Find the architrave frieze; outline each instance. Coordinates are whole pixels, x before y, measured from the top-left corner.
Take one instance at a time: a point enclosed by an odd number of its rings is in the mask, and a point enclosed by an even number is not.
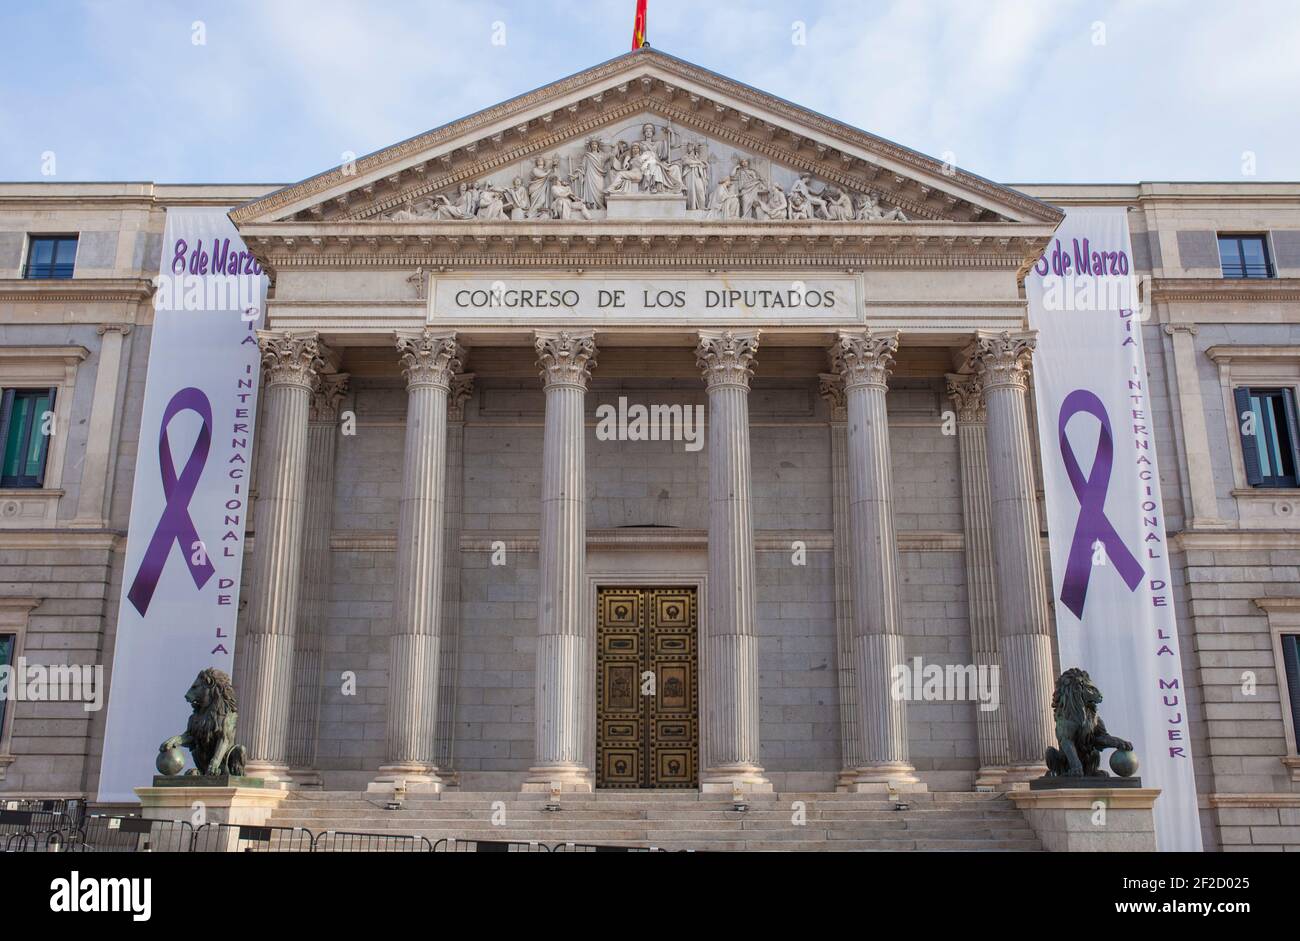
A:
[[[242,236],[263,266],[273,273],[286,268],[423,268],[428,271],[474,268],[621,268],[636,269],[784,268],[851,269],[876,268],[927,268],[1023,270],[1043,252],[1053,227],[1018,224],[892,223],[735,223],[652,220],[629,225],[619,221],[567,223],[364,223],[343,225],[291,223],[246,225]]]
[[[991,212],[1055,225],[1063,217],[1060,211],[1035,199],[663,53],[649,48],[630,53],[270,194],[235,209],[230,215],[237,225],[309,212],[314,218],[353,218],[396,206],[416,190],[429,192],[471,175],[484,160],[501,165],[578,136],[593,127],[645,109],[749,148],[760,148],[772,157],[824,176],[834,172],[857,187],[885,194],[890,201],[925,216],[937,211],[922,209],[933,192],[941,203],[952,196],[948,214],[960,216],[959,202],[980,209],[971,219]]]

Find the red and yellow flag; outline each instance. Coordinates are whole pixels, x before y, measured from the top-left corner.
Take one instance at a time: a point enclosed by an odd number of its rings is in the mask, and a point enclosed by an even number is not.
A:
[[[632,51],[636,50],[647,44],[646,39],[647,0],[637,0],[637,5],[634,23],[632,42]]]

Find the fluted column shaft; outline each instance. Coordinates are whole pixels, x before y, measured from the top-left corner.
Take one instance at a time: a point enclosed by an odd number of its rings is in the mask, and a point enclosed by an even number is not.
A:
[[[700,332],[696,361],[703,371],[708,395],[709,503],[708,538],[708,614],[703,641],[704,754],[701,787],[705,790],[726,788],[770,789],[760,763],[760,723],[755,594],[755,556],[751,493],[751,465],[748,398],[753,359],[758,347],[758,332]]]
[[[337,373],[320,375],[310,400],[307,433],[307,451],[298,624],[295,639],[295,674],[290,714],[289,759],[292,777],[301,785],[319,786],[321,777],[315,768],[322,679],[322,645],[331,585],[330,535],[332,528],[334,492],[334,472],[338,433],[338,409],[348,387],[349,376]]]
[[[1029,422],[1026,401],[1030,358],[1036,342],[1032,333],[1013,334],[979,335],[971,356],[983,379],[987,412],[987,453],[998,619],[1003,670],[1003,703],[1008,712],[1009,781],[1038,775],[1043,767],[1046,746],[1055,739],[1050,706],[1054,683],[1048,604],[1041,547]]]
[[[917,782],[908,754],[905,702],[893,694],[892,671],[905,660],[899,608],[898,565],[886,396],[887,382],[898,345],[897,331],[843,331],[831,351],[832,366],[843,378],[847,416],[847,446],[850,582],[853,598],[853,652],[861,753],[854,786]]]
[[[948,375],[948,393],[955,407],[962,491],[964,551],[973,664],[1000,684],[1001,666],[998,638],[994,557],[991,530],[991,499],[986,446],[986,413],[981,379],[979,375]],[[1000,708],[988,710],[977,708],[977,732],[980,766],[976,784],[996,784],[1002,779],[1008,760],[1006,709]]]
[[[555,781],[564,789],[590,790],[592,783],[586,755],[594,705],[589,702],[594,661],[585,579],[586,529],[585,444],[585,393],[596,353],[593,333],[538,333],[534,339],[545,395],[539,578],[537,657],[535,684],[535,763],[529,774],[529,785],[546,786]]]
[[[288,731],[293,686],[307,461],[307,427],[310,396],[324,362],[316,335],[259,330],[265,379],[260,440],[261,459],[255,522],[256,527],[247,623],[241,643],[243,675],[240,691],[240,733],[248,752],[248,772],[274,781],[288,782]]]
[[[387,735],[387,762],[380,768],[378,783],[399,779],[425,789],[440,785],[435,761],[442,616],[448,396],[453,375],[460,369],[463,353],[453,334],[427,331],[398,333],[395,337],[406,377],[408,394],[402,492],[399,517],[393,634],[391,638]]]

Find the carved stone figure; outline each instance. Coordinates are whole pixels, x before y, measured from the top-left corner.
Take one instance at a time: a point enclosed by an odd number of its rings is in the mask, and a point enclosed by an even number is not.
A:
[[[756,212],[757,218],[766,221],[784,220],[789,218],[789,205],[788,200],[782,188],[773,182],[756,203]]]
[[[702,210],[706,208],[708,199],[709,169],[708,163],[702,153],[702,145],[694,143],[687,143],[685,156],[681,159],[682,177],[686,198],[686,209],[691,210]]]
[[[246,757],[244,746],[236,744],[237,706],[231,679],[225,672],[215,668],[206,668],[198,674],[185,696],[192,709],[185,732],[167,739],[158,747],[161,754],[183,746],[190,751],[195,767],[186,774],[212,776],[226,775],[243,776]]]
[[[626,161],[626,167],[615,171],[612,175],[610,184],[607,188],[607,194],[615,194],[624,195],[641,191],[641,186],[644,175],[644,169],[641,161],[642,149],[640,143],[633,143],[629,149]]]
[[[867,194],[858,197],[854,217],[860,221],[907,221],[906,216],[897,207],[885,213],[874,196]]]
[[[441,220],[447,219],[454,220],[464,220],[473,218],[476,207],[476,192],[466,183],[462,183],[459,188],[457,201],[453,203],[448,197],[440,194],[434,198],[434,218]]]
[[[511,184],[504,192],[505,208],[513,222],[527,218],[529,210],[529,193],[521,177],[515,176]]]
[[[476,217],[481,220],[500,220],[505,218],[505,195],[503,191],[493,187],[489,186],[483,189],[480,196]]]
[[[550,202],[550,183],[553,175],[553,171],[558,164],[554,159],[549,165],[545,157],[540,155],[534,159],[534,166],[529,170],[530,178],[527,186],[529,195],[529,214],[535,216],[544,216],[549,214]]]
[[[732,176],[739,198],[739,216],[744,219],[754,216],[754,208],[765,184],[759,173],[751,165],[748,159],[742,158]]]
[[[670,157],[671,138],[672,132],[670,128],[665,128],[667,139],[656,139],[656,128],[654,124],[647,123],[642,125],[641,147],[643,151],[647,150],[653,152],[661,163],[668,164]]]
[[[1061,776],[1074,777],[1108,777],[1107,773],[1100,769],[1101,751],[1107,747],[1131,753],[1133,746],[1131,742],[1110,735],[1096,711],[1103,695],[1092,682],[1087,672],[1078,668],[1070,668],[1061,674],[1056,683],[1051,703],[1059,748],[1048,746],[1046,750],[1047,777]]]
[[[854,208],[851,196],[839,188],[829,188],[823,192],[826,198],[825,217],[828,221],[851,221],[854,216]]]
[[[606,177],[611,156],[604,149],[599,138],[591,138],[587,143],[587,147],[583,154],[581,176],[582,184],[581,197],[587,206],[599,209],[605,207],[605,199]]]
[[[575,214],[580,214],[584,219],[591,220],[590,211],[582,200],[578,198],[567,182],[557,175],[552,177],[550,189],[551,195],[551,218],[568,220]]]
[[[808,174],[802,174],[792,186],[791,195],[799,194],[802,203],[807,203],[807,218],[819,217],[825,219],[826,203],[821,194],[812,192],[812,177]]]
[[[740,205],[739,198],[733,179],[729,176],[721,180],[711,196],[706,218],[713,219],[734,220],[740,217]]]

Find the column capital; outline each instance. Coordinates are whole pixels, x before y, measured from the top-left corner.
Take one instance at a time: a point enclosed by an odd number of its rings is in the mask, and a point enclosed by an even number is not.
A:
[[[464,420],[464,405],[471,395],[476,377],[475,373],[461,372],[452,377],[448,403],[448,421],[460,422]]]
[[[753,370],[754,357],[758,349],[760,333],[756,331],[699,331],[696,351],[697,365],[703,372],[707,388],[726,385],[740,386],[748,389]]]
[[[885,390],[899,343],[899,332],[895,330],[887,331],[862,330],[840,331],[828,354],[832,370],[841,375],[846,392],[862,386],[875,386]]]
[[[970,373],[966,374],[946,374],[946,392],[951,399],[956,410],[958,422],[964,424],[986,423],[987,413],[984,395],[984,379],[981,373]]]
[[[536,331],[534,335],[534,344],[538,358],[536,364],[539,368],[544,388],[555,386],[574,386],[585,390],[590,377],[591,370],[596,364],[596,348],[593,332],[550,332]]]
[[[982,377],[985,390],[1010,387],[1022,391],[1027,388],[1032,355],[1037,343],[1035,331],[1013,333],[1005,331],[1001,333],[978,333],[967,354],[968,361]]]
[[[109,333],[117,333],[124,337],[130,334],[132,328],[132,324],[120,323],[114,323],[110,324],[103,324],[97,327],[97,334],[103,336]]]
[[[819,373],[819,393],[826,401],[830,409],[832,422],[847,422],[847,400],[842,376],[837,373]]]
[[[257,337],[262,356],[262,365],[269,385],[282,385],[299,386],[310,392],[315,385],[317,374],[325,365],[324,351],[315,332],[297,333],[286,331],[258,330]]]
[[[1164,332],[1168,335],[1172,336],[1178,333],[1185,333],[1195,337],[1198,333],[1198,329],[1196,324],[1190,323],[1169,323],[1164,325]]]
[[[309,422],[316,423],[333,424],[338,420],[339,407],[350,386],[350,375],[345,373],[322,373],[318,376],[309,401]]]
[[[434,331],[426,328],[420,331],[395,331],[394,338],[408,389],[424,386],[431,386],[449,391],[452,377],[460,369],[465,352],[456,341],[456,333]]]

